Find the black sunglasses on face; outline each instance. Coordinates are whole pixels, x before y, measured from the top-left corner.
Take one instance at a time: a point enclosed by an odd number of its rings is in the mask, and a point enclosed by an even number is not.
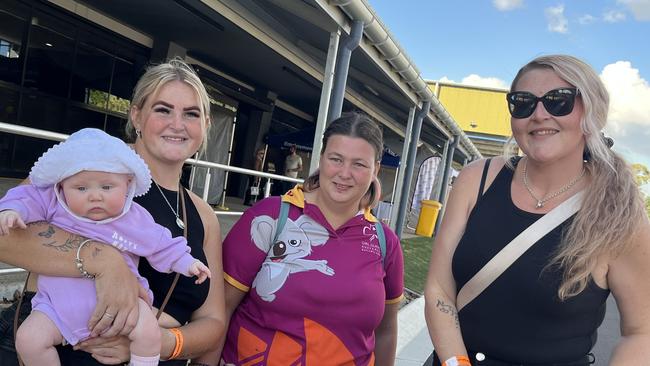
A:
[[[520,119],[530,117],[535,110],[540,100],[549,114],[559,117],[567,115],[571,113],[575,103],[575,99],[579,92],[578,88],[560,88],[549,91],[540,98],[529,92],[523,91],[509,92],[506,96],[508,103],[509,111],[512,117]]]

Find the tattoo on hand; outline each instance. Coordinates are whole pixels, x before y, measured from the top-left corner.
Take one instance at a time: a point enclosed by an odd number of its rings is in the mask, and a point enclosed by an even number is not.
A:
[[[458,328],[459,326],[459,322],[458,313],[455,307],[455,306],[450,305],[439,299],[437,301],[436,308],[438,308],[442,313],[451,315],[454,319],[456,327]]]

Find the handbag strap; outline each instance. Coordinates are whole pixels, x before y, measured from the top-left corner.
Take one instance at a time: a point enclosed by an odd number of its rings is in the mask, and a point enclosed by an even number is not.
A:
[[[489,168],[492,158],[488,158],[485,162],[483,170],[479,188],[476,203],[480,200],[483,195],[485,187],[485,185]]]
[[[186,208],[185,201],[185,190],[179,182],[179,198],[182,215],[182,219],[185,224],[183,230],[183,236],[187,241],[187,233],[189,224],[187,220]],[[179,279],[180,275],[177,272],[161,305],[156,314],[156,319],[159,319],[163,312]]]
[[[577,212],[581,204],[584,193],[581,191],[568,199],[540,218],[517,236],[479,270],[460,290],[457,296],[456,303],[457,311],[459,311],[479,295],[522,255],[539,240],[571,216]]]

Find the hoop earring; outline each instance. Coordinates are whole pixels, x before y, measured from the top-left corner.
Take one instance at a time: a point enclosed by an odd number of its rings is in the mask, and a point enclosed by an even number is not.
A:
[[[142,138],[142,134],[141,130],[137,129],[136,128],[135,133],[138,138]]]

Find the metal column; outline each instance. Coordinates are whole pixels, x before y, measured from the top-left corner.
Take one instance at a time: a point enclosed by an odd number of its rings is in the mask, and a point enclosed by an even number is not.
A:
[[[429,111],[431,103],[430,101],[423,102],[422,109],[421,109],[415,119],[414,126],[408,152],[407,163],[405,167],[405,175],[401,192],[401,198],[398,211],[397,218],[395,225],[396,230],[395,231],[399,238],[401,238],[403,225],[405,220],[407,199],[410,189],[417,149],[417,142],[418,144],[422,124],[425,117]]]
[[[442,182],[444,174],[445,162],[447,161],[447,157],[449,150],[450,142],[451,141],[447,140],[444,145],[443,150],[439,164],[436,170],[436,175],[434,180],[434,184],[431,191],[430,196],[430,200],[440,201],[440,195],[439,197],[440,190],[441,185],[442,187]]]
[[[350,35],[344,39],[341,44],[335,69],[333,89],[331,98],[332,98],[327,121],[328,123],[339,117],[341,115],[349,69],[349,65],[352,52],[360,43],[363,32],[363,22],[359,20],[355,20],[352,25]]]
[[[395,193],[392,204],[390,221],[390,225],[394,232],[398,232],[396,224],[399,210],[396,208],[400,207],[400,203],[402,198],[402,188],[404,184],[404,174],[407,166],[406,161],[411,141],[411,136],[415,117],[416,107],[414,106],[409,109],[407,128],[404,135],[404,142],[396,179],[397,185],[394,189]]]
[[[444,172],[442,182],[439,193],[439,201],[444,207],[444,203],[446,200],[448,183],[449,179],[449,174],[452,168],[453,157],[455,152],[455,149],[458,144],[460,140],[460,136],[456,135],[453,140],[449,147],[446,158],[444,168]],[[442,223],[442,215],[439,214],[439,216],[436,222],[434,230],[437,234],[441,221]],[[442,208],[441,213],[445,211]]]
[[[334,76],[340,37],[340,30],[330,33],[330,37],[327,58],[323,77],[323,81],[315,130],[312,153],[309,170],[310,175],[318,168],[320,153],[322,146],[322,138],[326,123],[328,114]]]

